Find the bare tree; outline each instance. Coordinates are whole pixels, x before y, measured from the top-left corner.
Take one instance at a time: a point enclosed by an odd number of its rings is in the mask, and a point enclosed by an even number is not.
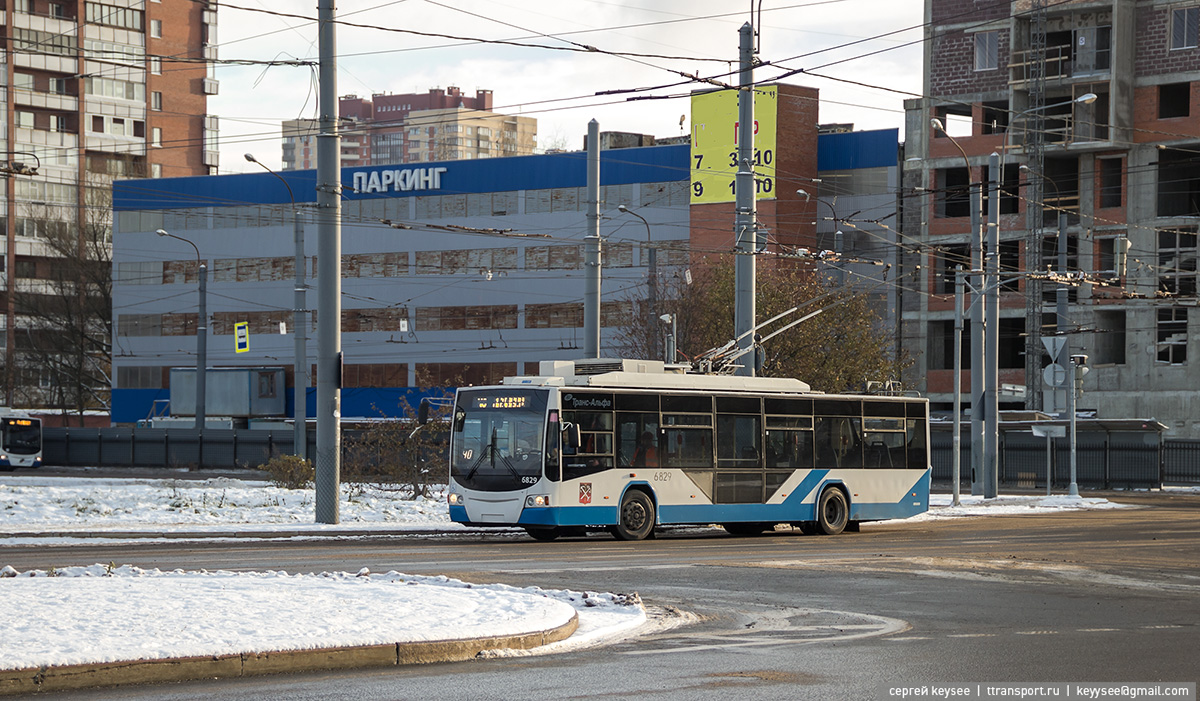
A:
[[[815,316],[769,340],[763,346],[762,376],[795,377],[808,383],[816,390],[831,392],[863,390],[867,381],[897,380],[907,361],[890,357],[891,340],[865,293],[833,284],[828,275],[806,260],[775,258],[757,266],[757,318],[761,322],[797,306],[799,311],[763,331],[764,335],[804,315],[823,310]],[[670,269],[659,275],[658,312],[676,314],[678,360],[684,363],[709,349],[719,347],[734,337],[734,268],[732,256],[717,256],[700,260],[690,268],[690,276]],[[621,351],[633,357],[649,357],[663,331],[662,323],[643,312],[634,314],[634,321],[620,330]],[[645,309],[644,296],[634,300],[635,308]],[[738,362],[754,363],[753,356],[747,355]]]
[[[14,287],[14,307],[19,321],[16,337],[18,381],[14,390],[23,404],[47,406],[82,416],[86,409],[109,409],[112,323],[111,195],[106,183],[86,186],[78,218],[62,217],[61,210],[46,204],[25,204],[25,215],[34,222],[38,233],[33,255],[16,274],[25,273],[31,278]]]
[[[398,405],[400,418],[385,418],[390,415],[376,407],[382,418],[355,438],[347,440],[344,478],[348,482],[387,481],[407,487],[413,498],[429,496],[431,485],[444,483],[446,478],[448,422],[452,392],[444,389],[437,401],[432,404],[428,423],[418,429],[418,410],[403,396]]]

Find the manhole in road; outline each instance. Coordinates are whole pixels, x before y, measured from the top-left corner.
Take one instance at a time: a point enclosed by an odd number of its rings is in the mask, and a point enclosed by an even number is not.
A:
[[[714,649],[744,648],[852,640],[890,635],[910,630],[907,621],[863,613],[793,607],[734,612],[721,617],[730,619],[731,626],[721,630],[682,630],[639,638],[639,642],[655,642],[653,649],[628,650],[621,653],[627,655],[666,654]]]

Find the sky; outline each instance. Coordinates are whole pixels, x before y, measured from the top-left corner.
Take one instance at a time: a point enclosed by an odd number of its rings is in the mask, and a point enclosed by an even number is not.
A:
[[[751,1],[707,0],[361,0],[339,4],[337,95],[405,94],[455,86],[472,97],[477,89],[493,90],[494,111],[537,118],[540,146],[581,149],[588,121],[597,119],[602,131],[632,131],[664,137],[687,133],[688,93],[699,86],[679,73],[735,82],[740,26],[750,19]],[[790,70],[811,71],[783,81],[820,89],[820,122],[853,123],[857,129],[903,128],[903,100],[920,91],[922,4],[917,0],[762,0],[758,60],[772,64],[755,70],[755,80],[767,82]],[[318,116],[316,3],[311,0],[236,0],[219,8],[217,54],[221,61],[252,61],[251,66],[225,62],[216,67],[220,94],[209,98],[209,112],[220,117],[220,173],[256,171],[242,156],[249,152],[271,169],[281,166],[281,121]],[[638,97],[668,97],[630,101],[627,94],[596,95],[607,91],[636,89]],[[293,60],[312,61],[314,65],[270,65]],[[500,40],[551,48],[502,45]],[[414,31],[458,37],[417,35]]]

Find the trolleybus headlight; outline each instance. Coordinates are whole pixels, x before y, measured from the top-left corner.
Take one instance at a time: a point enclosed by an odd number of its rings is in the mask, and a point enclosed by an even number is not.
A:
[[[528,507],[546,507],[550,505],[550,497],[547,495],[532,495],[526,497],[525,506]]]
[[[457,505],[463,502],[461,495],[454,493],[450,493],[448,496],[448,501],[449,505]]]

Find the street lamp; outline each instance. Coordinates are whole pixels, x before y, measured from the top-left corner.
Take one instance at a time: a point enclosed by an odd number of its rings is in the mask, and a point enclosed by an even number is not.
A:
[[[206,374],[207,318],[206,301],[207,269],[205,264],[202,260],[197,245],[188,239],[170,233],[160,228],[155,233],[161,237],[168,237],[182,241],[192,246],[195,251],[198,265],[199,287],[199,297],[197,339],[197,355],[195,401],[195,428],[202,433],[205,423],[206,393]],[[202,436],[200,440],[202,446]]]
[[[825,205],[830,208],[832,215],[831,221],[834,223],[835,230],[834,235],[834,250],[838,264],[835,268],[838,274],[838,282],[839,286],[843,285],[845,280],[844,270],[841,268],[844,243],[844,236],[843,232],[840,228],[840,220],[833,204],[822,199],[819,196],[814,199],[820,203]],[[806,202],[810,201],[815,198],[806,191],[807,190],[799,189],[795,193],[804,197]]]
[[[983,297],[982,273],[984,266],[984,238],[981,223],[981,184],[971,182],[971,164],[961,144],[947,132],[940,118],[932,118],[929,123],[933,129],[944,134],[959,151],[966,167],[969,192],[970,242],[970,269],[967,283],[975,291],[975,299],[970,306],[971,346],[971,452],[972,493],[977,495],[983,493],[984,459],[984,405],[985,401],[983,376],[986,354],[984,336],[986,313]],[[955,384],[961,383],[961,377],[956,374]]]
[[[304,253],[304,229],[302,219],[292,190],[286,179],[258,160],[250,153],[245,153],[245,159],[260,166],[280,180],[286,186],[292,205],[293,214],[295,270],[293,323],[294,339],[294,453],[304,460],[307,450],[307,421],[306,416],[307,390],[310,385],[306,346],[307,326],[305,317],[306,297],[305,275],[306,261]]]
[[[657,301],[657,292],[656,285],[657,278],[656,249],[653,245],[651,229],[646,219],[623,204],[617,206],[620,212],[634,216],[641,220],[646,229],[648,258],[648,284],[649,290],[648,294],[649,310],[652,319],[656,315]],[[652,335],[654,347],[653,351],[657,351],[657,335]],[[666,362],[673,362],[673,358],[668,356]]]

